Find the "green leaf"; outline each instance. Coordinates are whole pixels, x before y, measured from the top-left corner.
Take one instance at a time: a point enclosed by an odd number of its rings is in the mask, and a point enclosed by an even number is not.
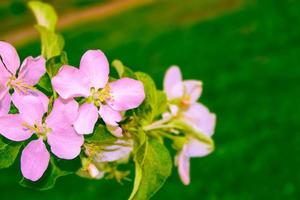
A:
[[[36,84],[37,89],[38,89],[47,94],[48,96],[52,94],[53,92],[52,87],[51,80],[48,74],[46,72],[40,79],[37,85]]]
[[[136,167],[136,172],[134,186],[132,193],[129,199],[132,200],[143,200],[150,199],[162,186],[165,182],[167,178],[171,175],[172,167],[172,161],[169,153],[165,146],[161,143],[155,139],[149,138],[145,144],[139,148],[136,154],[134,159]]]
[[[134,72],[129,68],[123,65],[123,63],[119,60],[114,60],[112,63],[112,65],[116,70],[118,74],[119,78],[127,77],[131,78],[136,79],[136,76]]]
[[[56,33],[55,34],[55,29],[57,21],[57,15],[53,7],[49,4],[38,1],[32,1],[28,3],[29,8],[31,9],[35,16],[38,23],[37,22],[36,28],[40,34],[41,38],[42,46],[42,55],[47,59],[60,55],[63,49],[64,45],[64,40],[62,36]]]
[[[104,125],[100,124],[95,128],[93,135],[85,137],[85,142],[91,143],[106,144],[111,144],[117,141],[117,138],[112,135],[107,129]]]
[[[42,47],[42,55],[47,59],[51,58],[55,56],[59,56],[62,52],[64,45],[64,40],[62,36],[42,26],[38,25],[35,26],[39,32],[41,37]]]
[[[56,162],[52,159],[51,159],[47,170],[43,176],[40,180],[36,182],[32,182],[24,178],[19,182],[21,186],[35,189],[40,190],[48,190],[54,187],[57,179],[60,177],[72,174],[72,172],[69,172],[61,170],[55,163]]]
[[[168,108],[168,104],[167,97],[165,92],[160,90],[157,90],[157,95],[156,93],[157,98],[157,102],[155,112],[155,117],[159,116],[163,113],[166,112],[167,108]]]
[[[62,52],[61,55],[53,57],[48,60],[47,59],[46,66],[46,70],[50,78],[54,77],[58,72],[60,68],[64,65],[68,63],[68,60],[66,52]]]
[[[53,7],[49,4],[43,2],[37,1],[30,1],[28,4],[29,8],[31,9],[35,16],[38,23],[38,25],[42,26],[48,29],[49,30],[54,32],[57,21],[57,15]]]
[[[153,80],[150,76],[145,73],[139,72],[134,73],[136,74],[137,79],[141,81],[144,85],[144,90],[146,95],[145,99],[143,103],[140,107],[135,110],[135,112],[139,120],[141,120],[141,124],[144,125],[150,124],[153,120],[157,111],[157,93],[156,86]]]
[[[0,137],[0,169],[7,168],[11,166],[14,162],[18,155],[20,149],[22,145],[22,142],[15,142],[9,141],[5,139]]]

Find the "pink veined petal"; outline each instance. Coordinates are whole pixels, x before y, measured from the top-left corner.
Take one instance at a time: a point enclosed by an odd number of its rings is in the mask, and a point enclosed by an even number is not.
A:
[[[52,78],[52,83],[55,90],[63,99],[65,99],[84,96],[85,97],[89,96],[90,92],[90,86],[89,88],[90,83],[87,77],[78,69],[74,67],[66,65],[64,65],[55,77]]]
[[[1,101],[4,96],[8,93],[9,89],[9,87],[7,85],[7,80],[5,80],[5,79],[1,77],[1,75],[4,75],[2,74],[1,74],[2,72],[0,71],[0,101]]]
[[[209,110],[203,105],[199,103],[193,103],[189,108],[184,114],[184,121],[190,125],[197,130],[201,132],[207,136],[212,136],[214,132],[216,122],[216,118],[215,114],[209,112]]]
[[[39,98],[39,99],[41,102],[43,106],[44,111],[47,112],[48,110],[49,103],[49,99],[45,94],[38,90],[34,90],[36,91],[30,91],[29,94],[34,96],[38,98]]]
[[[184,154],[184,148],[176,157],[176,163],[178,167],[178,172],[182,182],[183,182],[184,185],[189,185],[190,183],[190,158]]]
[[[99,113],[101,117],[104,121],[107,124],[113,126],[118,126],[118,121],[119,123],[122,119],[122,116],[120,112],[118,111],[116,111],[111,108],[107,105],[101,105],[100,110],[99,108]]]
[[[144,87],[142,83],[142,82],[133,79],[127,78],[123,78],[118,80],[111,83],[110,84],[110,94],[111,98],[107,100],[107,104],[113,109],[117,111],[123,111],[131,109],[136,108],[144,101],[145,97]]]
[[[75,129],[78,134],[91,134],[98,119],[98,111],[94,104],[86,103],[82,105],[81,106],[79,109],[79,113],[77,118],[73,125]]]
[[[3,93],[3,97],[0,100],[0,116],[7,114],[8,114],[8,113],[10,109],[11,97],[8,91],[5,92],[7,93]]]
[[[50,126],[63,122],[71,125],[77,118],[78,114],[78,110],[79,106],[77,102],[73,99],[65,100],[59,97],[59,98],[55,100],[53,107],[53,108],[50,114],[46,119],[46,124],[48,124]]]
[[[48,98],[40,93],[36,93],[36,95],[24,95],[17,92],[14,92],[12,96],[12,100],[14,104],[18,109],[21,116],[24,121],[31,125],[33,125],[36,123],[41,124],[43,115],[47,112],[47,107],[44,105],[48,104]]]
[[[81,147],[84,141],[84,139],[82,135],[77,134],[72,126],[64,123],[65,122],[59,122],[61,123],[53,124],[50,127],[48,123],[47,125],[52,129],[52,132],[48,134],[47,138],[48,144],[49,144],[51,148],[51,152],[55,154],[58,157],[64,159],[73,159],[79,155],[81,150]]]
[[[15,99],[16,97],[20,99],[24,97],[22,96],[27,96],[27,95],[36,97],[37,98],[41,101],[44,111],[47,112],[49,103],[49,98],[42,92],[38,90],[28,90],[26,93],[15,91],[13,95],[15,95]]]
[[[180,70],[178,66],[171,66],[167,71],[165,75],[164,82],[164,91],[166,92],[168,99],[174,99],[174,91],[180,92],[181,96],[182,95],[182,91],[174,90],[174,86],[178,85],[177,86],[177,87],[182,85],[182,75]]]
[[[213,148],[213,147],[208,144],[206,144],[197,140],[193,138],[190,138],[188,142],[185,146],[186,146],[186,150],[185,152],[186,156],[191,157],[202,157],[206,156],[212,152]]]
[[[180,99],[183,97],[184,93],[184,86],[182,82],[175,84],[171,90],[170,89],[167,95],[169,100]]]
[[[14,141],[22,141],[26,140],[31,137],[33,133],[25,127],[23,126],[24,122],[24,121],[19,114],[8,114],[0,117],[0,134],[7,138],[8,139]]]
[[[117,140],[115,145],[107,146],[104,150],[100,152],[94,157],[96,163],[97,162],[111,162],[121,160],[128,158],[132,150],[132,144],[130,141],[118,140]]]
[[[0,41],[0,55],[4,64],[3,64],[0,59],[0,69],[1,75],[7,77],[11,75],[15,75],[20,65],[20,60],[17,52],[15,48],[10,44],[6,42]]]
[[[40,179],[41,178],[48,167],[49,162],[50,158],[50,155],[46,148],[45,144],[43,143],[42,139],[38,139],[38,140],[31,141],[24,149],[21,156],[21,170],[24,177],[32,181],[36,181]]]
[[[190,97],[190,103],[194,103],[197,102],[197,101],[201,95],[202,91],[202,82],[200,81],[192,80],[188,80],[183,82],[184,88],[184,93]]]
[[[103,52],[99,50],[89,50],[84,53],[84,54],[81,59],[80,64],[80,71],[84,73],[89,79],[91,84],[90,86],[95,88],[96,90],[100,88],[104,88],[108,81],[109,76],[109,64],[107,59]]]
[[[44,58],[40,56],[41,57],[34,58],[30,56],[25,59],[22,64],[20,70],[18,77],[18,80],[22,81],[27,84],[31,86],[32,86],[36,85],[39,81],[43,74],[45,74],[46,70],[45,62],[46,62]]]
[[[118,126],[120,125],[114,126],[106,125],[108,126],[106,126],[110,133],[116,137],[121,138],[119,137],[123,137],[123,131],[121,127]]]
[[[13,73],[13,75],[9,73],[3,65],[0,59],[0,90],[3,90],[3,89],[8,88],[7,84],[10,78],[11,77],[15,75]],[[0,91],[0,95],[1,95],[1,91]]]

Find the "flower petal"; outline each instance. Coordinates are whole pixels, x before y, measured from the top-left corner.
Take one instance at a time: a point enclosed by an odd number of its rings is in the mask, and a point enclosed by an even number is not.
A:
[[[108,81],[109,76],[109,64],[107,59],[103,52],[99,50],[88,50],[82,57],[80,63],[80,71],[84,73],[89,79],[91,84],[90,86],[95,88],[96,90],[100,88],[104,88]]]
[[[185,154],[189,157],[202,157],[206,156],[212,152],[213,148],[213,147],[208,144],[206,144],[197,140],[193,138],[190,138],[188,142],[185,146],[186,147],[185,152]]]
[[[18,76],[18,80],[20,80],[31,86],[33,86],[37,84],[42,76],[46,71],[45,62],[46,62],[44,58],[40,56],[41,57],[34,58],[30,56],[31,57],[27,57],[23,62]]]
[[[169,100],[174,99],[175,97],[179,98],[178,97],[182,96],[183,92],[180,88],[182,85],[182,75],[180,70],[178,66],[171,66],[167,71],[165,75],[164,82],[164,90],[166,93]],[[176,85],[178,89],[175,90],[174,88]],[[174,92],[178,92],[176,93],[174,95]]]
[[[52,132],[48,134],[47,139],[48,143],[51,147],[51,151],[58,157],[64,159],[73,159],[79,155],[81,150],[81,147],[84,141],[84,139],[82,135],[77,134],[72,126],[62,122],[60,123],[54,124],[50,126],[47,124],[52,130]]]
[[[116,122],[120,122],[122,120],[122,116],[120,112],[114,110],[107,105],[102,105],[100,108],[99,113],[102,118],[106,124],[113,126],[117,126],[119,124]]]
[[[79,114],[76,120],[73,125],[78,134],[91,134],[98,119],[98,111],[94,104],[84,103],[79,109]]]
[[[203,105],[199,103],[193,103],[189,108],[184,114],[184,121],[189,124],[194,128],[199,131],[208,136],[212,136],[214,132],[216,122],[216,118],[215,114],[209,112],[209,110]]]
[[[102,151],[95,155],[94,160],[95,158],[95,162],[111,162],[126,159],[128,158],[132,150],[132,143],[131,141],[117,140],[115,145],[108,146]]]
[[[38,139],[38,140],[31,141],[24,149],[21,156],[21,170],[24,177],[32,181],[36,181],[40,179],[46,170],[48,166],[50,158],[50,155],[46,148],[45,144],[43,143],[42,139]]]
[[[123,137],[123,131],[121,127],[119,127],[119,125],[114,126],[108,125],[106,126],[108,130],[113,136],[118,137],[118,138]]]
[[[131,109],[136,108],[144,101],[145,97],[144,87],[142,82],[133,79],[127,78],[123,78],[118,80],[111,83],[110,84],[110,92],[111,98],[107,100],[107,102],[110,106],[112,108],[115,110],[119,111],[123,111]]]
[[[6,93],[3,92],[3,96],[4,97],[0,98],[0,116],[7,114],[8,114],[8,113],[10,109],[11,97],[8,91],[4,92]]]
[[[71,125],[77,118],[78,114],[78,110],[79,106],[77,102],[73,99],[65,100],[61,98],[57,98],[54,103],[53,108],[50,114],[46,119],[46,123],[48,126],[52,126],[59,123],[63,122]]]
[[[43,115],[47,112],[48,108],[44,105],[48,105],[48,99],[44,94],[38,93],[33,93],[37,96],[31,95],[24,95],[17,92],[14,92],[12,96],[12,100],[14,104],[18,109],[21,116],[23,120],[31,125],[33,125],[36,123],[41,124],[42,119]]]
[[[169,93],[168,91],[167,96],[169,100],[180,99],[183,97],[184,93],[184,86],[182,82],[175,84],[171,90],[169,90]]]
[[[178,172],[181,179],[184,185],[189,185],[190,183],[190,158],[184,154],[184,148],[176,157],[176,163],[178,167]]]
[[[183,82],[184,88],[184,93],[187,94],[190,98],[190,103],[193,103],[197,102],[197,101],[201,95],[202,91],[202,82],[200,81],[192,80],[188,80]]]
[[[0,41],[0,57],[1,55],[0,62],[0,70],[1,76],[6,76],[6,77],[11,75],[10,72],[13,75],[15,75],[20,65],[20,60],[17,52],[15,48],[10,44],[6,42]],[[3,60],[4,64],[2,62]],[[9,71],[9,72],[7,71],[8,69]]]
[[[8,139],[14,141],[22,141],[26,140],[31,137],[33,133],[29,130],[23,126],[24,122],[24,121],[19,114],[8,114],[0,117],[0,134],[7,138]]]
[[[74,97],[79,97],[83,96],[85,97],[89,96],[90,92],[89,81],[87,77],[78,69],[74,67],[66,65],[64,65],[55,77],[52,78],[52,83],[55,90],[63,99],[66,99]]]

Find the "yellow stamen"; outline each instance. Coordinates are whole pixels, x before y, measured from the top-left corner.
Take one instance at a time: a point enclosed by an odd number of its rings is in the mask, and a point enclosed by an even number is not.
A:
[[[110,90],[110,88],[108,84],[102,89],[100,89],[96,91],[95,88],[91,88],[90,94],[91,94],[90,96],[86,98],[86,102],[89,103],[94,103],[95,106],[98,107],[108,99],[112,98],[111,97]]]
[[[35,88],[34,87],[27,84],[21,80],[19,80],[15,77],[17,76],[11,76],[8,82],[7,81],[7,85],[8,87],[16,89],[19,93],[20,92],[27,94],[29,90],[34,91],[37,89]]]

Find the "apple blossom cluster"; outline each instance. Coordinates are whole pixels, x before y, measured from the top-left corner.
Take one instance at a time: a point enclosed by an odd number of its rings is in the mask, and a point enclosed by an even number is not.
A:
[[[15,48],[10,44],[4,41],[0,41],[0,169],[12,166],[18,158],[23,178],[20,182],[22,186],[45,190],[53,187],[57,178],[71,174],[90,179],[115,179],[119,182],[134,179],[134,184],[130,199],[150,199],[171,174],[173,163],[177,167],[180,178],[185,185],[190,184],[190,159],[196,157],[202,157],[211,153],[214,149],[214,143],[212,137],[215,128],[216,116],[205,106],[198,101],[202,93],[202,82],[195,80],[183,80],[181,70],[176,66],[171,66],[167,71],[164,79],[163,90],[159,90],[150,76],[146,73],[133,71],[118,60],[113,61],[111,65],[103,52],[99,50],[88,50],[82,55],[78,67],[71,66],[68,62],[67,55],[63,50],[63,43],[60,35],[55,32],[54,27],[57,17],[52,7],[45,3],[33,1],[28,4],[36,16],[38,23],[37,27],[42,39],[42,54],[37,57],[28,56],[21,64],[19,56]],[[170,143],[174,153],[170,153],[165,142]],[[114,71],[117,77],[110,76],[110,71]],[[135,167],[134,172],[131,167],[133,163]]]
[[[138,107],[143,101],[145,97],[144,88],[142,82],[128,78],[122,78],[109,83],[109,64],[104,54],[99,50],[89,50],[82,56],[79,69],[68,65],[63,65],[59,72],[51,81],[54,89],[60,96],[53,100],[52,110],[49,110],[49,98],[43,93],[34,87],[46,72],[45,60],[42,56],[35,58],[29,57],[25,59],[21,66],[19,57],[14,47],[8,43],[4,42],[0,42],[0,50],[1,60],[0,67],[1,99],[0,108],[1,112],[0,121],[0,133],[7,139],[18,142],[27,140],[35,134],[36,138],[28,143],[22,152],[21,159],[21,170],[24,177],[29,180],[36,181],[41,178],[49,165],[50,155],[45,145],[45,140],[49,144],[51,152],[60,159],[73,159],[79,155],[84,141],[83,135],[91,134],[99,117],[103,119],[113,134],[118,137],[122,137],[122,130],[118,124],[122,119],[122,112]],[[15,114],[9,114],[11,101],[19,112]],[[75,101],[74,97],[82,97],[84,103],[80,105]]]
[[[127,163],[130,157],[141,147],[138,129],[142,129],[145,133],[154,138],[159,136],[171,139],[174,143],[173,147],[177,150],[175,161],[181,179],[184,184],[190,184],[190,158],[206,156],[214,149],[211,139],[214,130],[216,118],[203,104],[197,102],[202,92],[202,82],[194,80],[182,80],[181,70],[176,66],[170,67],[165,76],[164,85],[164,91],[159,91],[161,95],[165,95],[164,110],[156,110],[161,113],[149,124],[143,125],[139,120],[139,112],[125,113],[138,108],[147,101],[147,88],[144,84],[143,79],[124,77],[117,79],[109,77],[109,63],[103,52],[99,50],[89,50],[83,54],[78,68],[66,64],[61,66],[56,75],[52,77],[50,86],[55,94],[48,96],[39,89],[38,85],[42,77],[47,74],[45,57],[41,56],[34,58],[30,56],[25,59],[21,65],[19,57],[15,49],[10,43],[0,41],[0,84],[0,133],[5,139],[22,143],[24,147],[21,154],[20,162],[22,175],[30,181],[37,181],[42,178],[49,165],[51,157],[58,159],[72,160],[79,156],[81,160],[81,165],[77,172],[79,176],[97,179],[103,178],[106,174],[120,180],[128,176],[127,172],[117,171],[117,164]],[[84,136],[95,134],[96,138],[87,137],[86,142]],[[18,111],[12,112],[12,107]]]

